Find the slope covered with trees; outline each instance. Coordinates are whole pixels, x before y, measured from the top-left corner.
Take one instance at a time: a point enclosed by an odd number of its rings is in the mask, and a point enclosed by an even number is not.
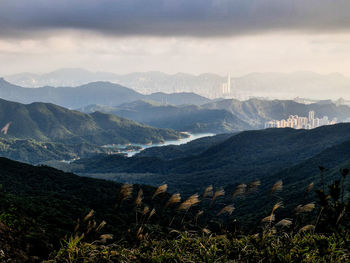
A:
[[[129,120],[112,115],[96,112],[92,114],[85,114],[77,111],[73,111],[53,104],[43,103],[33,103],[27,105],[0,99],[0,126],[3,127],[9,124],[7,134],[1,133],[2,137],[18,138],[23,139],[33,139],[39,141],[47,141],[67,143],[87,143],[100,145],[107,144],[123,144],[131,142],[137,143],[160,142],[169,139],[178,139],[185,135],[179,133],[168,129],[159,129],[139,124]]]

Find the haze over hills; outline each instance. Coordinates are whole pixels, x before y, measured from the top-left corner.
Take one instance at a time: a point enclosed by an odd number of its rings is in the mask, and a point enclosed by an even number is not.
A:
[[[143,95],[133,90],[120,85],[107,82],[94,82],[76,87],[62,87],[56,88],[52,87],[30,88],[25,88],[11,84],[3,79],[0,79],[0,98],[23,103],[42,102],[52,103],[69,108],[80,108],[91,104],[116,105],[141,99],[146,99],[165,103],[165,102],[177,105],[182,104],[203,104],[209,102],[210,100],[201,96],[191,93],[179,93],[173,94],[157,93],[149,95]]]
[[[287,119],[289,115],[307,116],[310,110],[316,111],[316,117],[328,116],[331,119],[336,118],[338,122],[346,122],[350,120],[350,107],[343,105],[336,105],[330,101],[322,103],[304,104],[293,101],[252,99],[245,101],[241,101],[233,99],[228,99],[224,100],[219,100],[199,106],[187,105],[180,106],[160,104],[142,100],[115,106],[92,105],[79,109],[84,112],[89,113],[96,111],[104,112],[127,118],[142,123],[161,128],[170,128],[180,131],[221,133],[264,128],[265,122],[276,119]]]
[[[282,119],[287,119],[289,115],[308,116],[308,112],[312,110],[315,111],[316,117],[322,118],[323,116],[327,116],[331,119],[336,118],[340,122],[346,122],[350,120],[350,107],[345,105],[337,105],[329,101],[321,103],[304,104],[289,100],[273,100],[251,99],[245,101],[241,101],[233,99],[227,99],[208,103],[200,107],[210,109],[224,109],[256,128],[264,128],[264,122],[275,119],[279,120]]]
[[[157,92],[175,93],[176,92],[192,92],[210,98],[219,98],[225,95],[240,99],[247,99],[252,96],[255,97],[269,97],[279,99],[292,99],[298,96],[319,100],[324,99],[337,99],[340,97],[350,100],[348,93],[350,86],[350,79],[336,73],[326,75],[303,71],[290,73],[277,73],[272,72],[260,73],[253,73],[238,77],[231,77],[231,94],[223,94],[222,89],[222,84],[227,82],[227,76],[221,76],[214,74],[207,74],[195,75],[180,73],[171,75],[159,72],[137,72],[123,75],[103,72],[92,72],[81,69],[61,69],[56,71],[45,74],[39,75],[28,73],[23,73],[5,77],[6,80],[18,85],[30,87],[39,87],[48,85],[57,87],[64,86],[76,86],[86,84],[95,81],[108,81],[129,87],[139,92],[146,94]]]
[[[219,133],[232,132],[252,129],[252,126],[224,109],[208,109],[193,105],[184,105],[180,106],[159,104],[148,101],[139,101],[127,103],[115,107],[96,105],[91,105],[78,110],[88,113],[91,113],[95,111],[100,111],[130,119],[134,121],[161,128],[168,128],[180,131],[186,131],[194,133]]]
[[[185,135],[168,129],[158,129],[136,123],[116,116],[98,112],[87,114],[67,109],[53,104],[43,103],[34,103],[26,105],[0,99],[0,126],[2,127],[9,123],[11,124],[6,134],[1,133],[1,137],[8,138],[31,139],[47,142],[74,143],[74,144],[87,143],[99,145],[117,143],[123,144],[131,142],[137,143],[160,142],[169,139],[178,139]]]

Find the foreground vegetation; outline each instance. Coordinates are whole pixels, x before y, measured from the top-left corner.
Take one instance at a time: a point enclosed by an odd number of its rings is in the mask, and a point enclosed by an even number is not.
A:
[[[135,239],[132,243],[128,242],[121,237],[117,237],[117,242],[113,241],[106,245],[112,236],[107,234],[101,235],[93,242],[84,240],[90,231],[100,232],[101,224],[95,229],[91,228],[93,212],[84,217],[88,227],[84,232],[77,232],[63,243],[61,248],[49,262],[346,262],[350,260],[349,212],[349,201],[345,192],[346,178],[350,171],[346,169],[340,171],[341,179],[336,181],[328,187],[327,193],[322,189],[316,191],[318,198],[318,206],[314,219],[310,215],[316,208],[315,202],[297,206],[294,211],[294,218],[286,218],[276,221],[278,211],[283,205],[282,201],[275,203],[269,215],[261,220],[261,224],[257,233],[242,233],[237,221],[231,217],[235,208],[231,205],[223,207],[217,214],[216,225],[205,220],[200,222],[199,217],[204,215],[203,209],[187,217],[188,211],[200,202],[204,202],[208,197],[212,206],[217,198],[225,194],[222,190],[214,192],[212,188],[208,187],[199,201],[197,194],[192,196],[177,206],[177,212],[184,210],[181,221],[177,228],[167,229],[148,224],[154,210],[140,210],[140,222],[136,222],[133,230],[129,228],[127,232],[135,234]],[[233,193],[233,198],[256,190],[260,182],[254,182],[249,185],[238,185]],[[120,191],[119,202],[125,200],[130,193],[131,185],[124,185]],[[283,181],[278,181],[273,185],[270,194],[274,195],[283,189]],[[179,197],[175,194],[168,200],[165,207],[175,204]],[[142,202],[140,191],[134,202],[136,208],[135,213],[137,219],[137,208]],[[163,193],[167,186],[163,185],[156,190],[153,197]],[[311,184],[306,188],[305,194],[309,195],[315,185]],[[320,167],[322,179],[326,168]],[[218,217],[226,216],[224,221]]]
[[[350,260],[349,209],[348,180],[349,170],[343,168],[327,188],[324,178],[327,170],[320,166],[320,182],[305,185],[304,195],[298,198],[299,205],[286,209],[289,200],[282,200],[281,195],[285,190],[281,180],[276,181],[267,193],[261,192],[259,181],[238,185],[229,192],[209,186],[202,193],[183,198],[179,193],[167,194],[167,185],[162,185],[155,189],[151,187],[126,184],[122,185],[106,181],[79,177],[72,174],[66,174],[48,167],[36,167],[0,158],[0,181],[2,188],[0,195],[0,257],[1,261],[24,262],[212,262],[346,262]],[[248,225],[237,216],[240,204],[248,201],[250,196],[261,196],[268,195],[272,202],[266,203],[265,214],[253,225]],[[310,196],[315,197],[315,202],[309,202]],[[230,202],[226,203],[228,195]]]

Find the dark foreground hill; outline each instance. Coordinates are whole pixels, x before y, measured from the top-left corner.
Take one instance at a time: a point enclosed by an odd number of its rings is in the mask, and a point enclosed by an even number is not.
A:
[[[18,254],[16,259],[29,257],[38,259],[46,258],[50,252],[59,247],[60,243],[65,236],[73,233],[78,219],[84,217],[92,208],[97,214],[93,217],[99,224],[104,220],[108,223],[103,230],[117,236],[124,235],[120,240],[128,240],[127,229],[133,227],[130,223],[134,220],[133,205],[133,200],[138,192],[139,186],[134,186],[134,191],[125,197],[132,199],[122,203],[119,212],[116,206],[121,185],[113,182],[88,178],[66,173],[47,167],[37,167],[9,160],[4,158],[0,158],[0,183],[1,187],[0,196],[0,233],[4,232],[2,237],[11,236],[11,239],[5,240],[0,237],[0,244],[5,256],[0,254],[0,259],[10,259],[6,256]],[[153,187],[142,186],[143,192],[142,203],[152,203],[153,208],[159,210],[160,202],[151,200],[154,191]],[[10,262],[23,262],[14,260]],[[82,226],[85,221],[81,221]]]
[[[327,176],[327,182],[343,178],[329,187],[330,191],[320,192],[320,199],[314,199],[313,190],[306,191],[308,185],[290,189],[291,183],[278,188],[268,183],[271,194],[265,193],[266,186],[257,184],[247,186],[232,201],[230,197],[232,192],[208,188],[199,195],[193,195],[189,198],[180,200],[180,196],[176,194],[171,196],[167,194],[165,185],[156,189],[145,186],[120,185],[109,181],[80,177],[73,174],[69,174],[47,167],[36,167],[0,158],[0,232],[1,260],[5,262],[41,262],[49,257],[52,263],[63,262],[186,262],[190,259],[196,262],[206,262],[211,259],[215,262],[240,262],[244,257],[244,262],[323,262],[346,262],[349,257],[348,236],[349,200],[341,194],[349,185],[347,178],[350,170],[342,169],[340,175]],[[339,160],[344,164],[349,158],[348,143],[340,147],[335,147],[320,154],[316,159],[320,160],[330,154],[333,161],[337,155],[348,154]],[[258,217],[254,224],[249,220],[240,221],[242,212],[245,218]],[[316,191],[320,187],[319,180],[315,184]],[[247,228],[242,228],[240,223],[247,224]],[[318,200],[317,206],[312,201]]]
[[[43,103],[33,103],[27,105],[0,99],[0,127],[4,127],[9,124],[8,132],[2,132],[1,136],[5,138],[10,137],[10,138],[31,139],[47,142],[74,143],[76,144],[83,143],[95,144],[100,146],[104,144],[123,144],[131,142],[138,143],[159,142],[170,139],[178,139],[184,136],[177,132],[167,129],[162,129],[154,128],[136,123],[132,121],[112,115],[96,112],[92,114],[85,114],[77,111],[73,111],[53,104]]]
[[[269,190],[277,181],[282,180],[286,191],[278,197],[284,200],[288,200],[290,206],[297,205],[299,201],[298,197],[304,197],[305,190],[312,181],[319,189],[321,186],[319,165],[334,169],[325,174],[326,183],[330,182],[339,169],[350,165],[350,153],[348,149],[350,138],[350,124],[340,124],[332,126],[326,126],[311,130],[275,129],[242,132],[216,144],[197,154],[184,155],[177,148],[173,153],[174,157],[179,156],[179,158],[172,158],[171,151],[163,156],[162,149],[152,148],[148,154],[127,158],[119,156],[102,156],[75,161],[71,167],[72,171],[80,174],[100,178],[104,178],[124,182],[142,183],[152,185],[167,183],[170,191],[178,191],[185,195],[190,195],[194,192],[200,192],[210,185],[217,189],[225,189],[229,196],[233,193],[236,186],[242,183],[247,184],[257,180],[261,183],[260,189],[265,195],[257,197],[247,198],[247,203],[239,204],[240,208],[237,214],[241,216],[250,215],[255,211],[254,216],[245,217],[245,221],[256,220],[265,212],[263,204],[269,203]],[[185,147],[187,152],[192,153],[197,147],[195,141],[190,144],[179,148]],[[232,201],[228,198],[224,200],[228,204]]]
[[[283,200],[289,200],[292,206],[297,204],[297,196],[304,196],[304,191],[312,181],[320,188],[320,173],[318,166],[324,165],[328,168],[334,168],[333,172],[327,175],[330,179],[342,167],[347,167],[350,163],[350,155],[347,151],[350,138],[350,124],[340,124],[332,126],[326,126],[311,130],[275,129],[242,132],[212,146],[196,155],[188,155],[182,158],[171,158],[171,154],[162,157],[162,150],[153,149],[154,155],[140,156],[129,158],[114,156],[101,156],[94,158],[78,160],[72,168],[77,173],[100,178],[106,178],[118,181],[140,183],[155,185],[167,182],[170,190],[189,195],[195,191],[203,191],[207,186],[212,185],[218,189],[223,188],[229,195],[233,192],[237,185],[242,183],[247,184],[257,180],[261,181],[261,191],[267,193],[273,184],[279,180],[283,181],[287,190],[282,195]],[[263,205],[269,202],[269,194],[260,197],[258,202],[255,197],[248,202],[242,204],[237,212],[240,216],[249,215],[255,210],[255,215],[244,220],[255,220],[264,213]],[[191,153],[191,147],[186,145],[187,151]],[[179,150],[174,152],[174,156],[178,156]],[[229,197],[226,202],[230,202]]]

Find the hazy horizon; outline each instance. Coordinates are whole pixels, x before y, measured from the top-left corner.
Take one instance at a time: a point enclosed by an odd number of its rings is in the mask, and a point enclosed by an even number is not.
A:
[[[171,76],[182,74],[190,75],[198,77],[198,76],[210,74],[219,76],[224,78],[229,75],[233,78],[237,78],[246,76],[254,74],[284,74],[289,75],[301,73],[308,73],[326,76],[335,75],[339,75],[346,78],[350,78],[350,74],[348,75],[344,74],[340,72],[319,72],[310,70],[306,70],[284,71],[283,70],[277,71],[253,71],[239,74],[234,72],[219,73],[206,71],[207,72],[192,73],[192,72],[177,70],[179,71],[170,72],[159,70],[130,71],[123,73],[118,71],[106,70],[96,70],[90,69],[82,66],[80,67],[59,67],[52,70],[42,71],[20,71],[9,74],[0,74],[0,78],[5,78],[11,76],[22,74],[44,75],[61,71],[71,70],[73,71],[77,70],[78,71],[85,71],[91,73],[106,73],[118,75],[125,75],[137,73],[158,73],[165,74]]]

